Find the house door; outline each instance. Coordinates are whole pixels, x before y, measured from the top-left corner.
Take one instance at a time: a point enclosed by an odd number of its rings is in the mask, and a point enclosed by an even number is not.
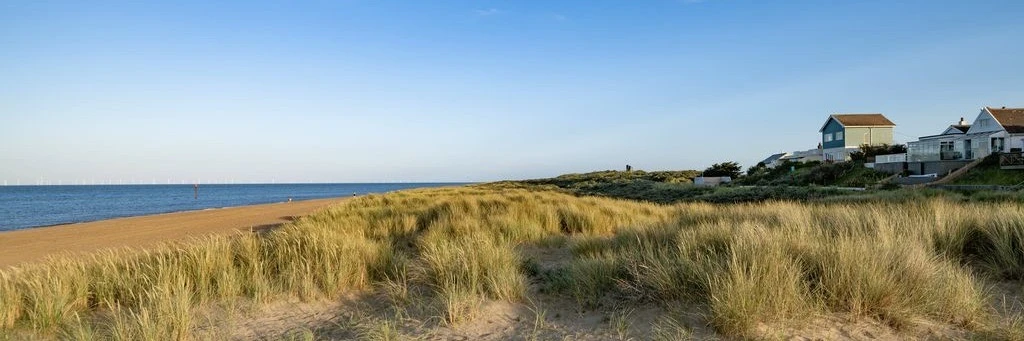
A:
[[[966,139],[968,140],[964,140],[963,147],[964,145],[964,153],[965,159],[974,159],[973,155],[972,144],[970,139]]]

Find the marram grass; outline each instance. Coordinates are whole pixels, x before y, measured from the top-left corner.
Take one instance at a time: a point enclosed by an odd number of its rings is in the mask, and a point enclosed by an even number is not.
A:
[[[407,191],[352,199],[269,233],[214,237],[145,250],[106,251],[82,258],[57,258],[0,271],[0,334],[39,338],[138,340],[185,340],[194,338],[203,306],[241,300],[264,302],[292,297],[307,300],[329,299],[356,292],[382,292],[395,305],[425,302],[443,323],[455,324],[474,318],[482,300],[529,301],[531,281],[576,300],[584,310],[609,300],[683,302],[705,306],[709,323],[725,335],[749,336],[762,324],[799,323],[820,315],[837,314],[877,320],[897,328],[925,319],[999,338],[1022,336],[1020,319],[1004,319],[992,307],[991,283],[1024,278],[1024,207],[1015,204],[950,202],[940,198],[908,203],[808,204],[786,202],[716,205],[699,203],[663,205],[488,186]],[[542,271],[526,249],[566,247],[570,259]],[[686,328],[668,322],[659,324],[659,334],[689,334]],[[385,325],[356,332],[394,336],[394,326]]]

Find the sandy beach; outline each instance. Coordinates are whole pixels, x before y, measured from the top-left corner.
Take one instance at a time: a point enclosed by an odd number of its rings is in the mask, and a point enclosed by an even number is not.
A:
[[[12,231],[0,232],[0,268],[42,259],[47,256],[68,253],[88,252],[117,247],[144,247],[163,242],[245,230],[266,228],[285,223],[345,199],[341,198],[331,198],[225,208],[121,218],[83,223],[34,228]]]

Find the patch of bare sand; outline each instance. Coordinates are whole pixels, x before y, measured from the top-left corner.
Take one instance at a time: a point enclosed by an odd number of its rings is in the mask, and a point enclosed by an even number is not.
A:
[[[122,218],[83,223],[0,232],[0,268],[38,260],[54,255],[92,252],[104,249],[126,247],[141,248],[169,241],[182,240],[210,235],[271,228],[309,214],[346,199],[334,198],[257,205]]]
[[[996,301],[992,303],[997,309],[1004,312],[1009,315],[1021,316],[1024,315],[1024,283],[1017,281],[1004,281],[995,284],[991,287],[992,291],[992,298]]]
[[[788,327],[784,325],[762,325],[757,327],[757,333],[761,338],[796,341],[829,340],[865,341],[870,340],[968,340],[972,338],[970,333],[950,325],[933,323],[929,321],[916,321],[902,330],[897,330],[883,323],[868,319],[858,319],[836,316],[822,316],[802,323],[797,327]]]
[[[327,302],[282,302],[269,305],[242,318],[227,321],[230,338],[237,340],[276,340],[307,331],[318,339],[340,340],[366,337],[378,332],[384,324],[390,325],[394,332],[408,338],[425,340],[652,340],[655,324],[665,316],[669,310],[658,306],[636,306],[613,309],[577,310],[574,303],[559,298],[545,297],[542,303],[536,304],[489,301],[482,304],[476,318],[451,326],[444,324],[437,316],[412,314],[407,311],[393,309],[382,299],[370,296]],[[699,325],[687,330],[699,339],[715,338],[713,331]]]
[[[436,317],[418,315],[392,309],[383,299],[370,296],[327,302],[282,302],[270,305],[244,318],[237,319],[228,325],[230,338],[236,340],[276,340],[306,332],[320,340],[341,340],[366,338],[379,332],[384,324],[399,338],[423,340],[682,340],[726,340],[735,339],[717,334],[706,323],[698,307],[689,306],[631,305],[582,311],[571,301],[557,297],[537,297],[538,304],[489,301],[482,304],[476,318],[451,326],[445,325]],[[796,328],[760,326],[753,339],[784,340],[972,340],[972,334],[949,326],[922,322],[910,328],[897,331],[884,324],[868,320],[854,320],[838,317],[822,317]],[[675,320],[682,330],[664,331],[667,318]]]

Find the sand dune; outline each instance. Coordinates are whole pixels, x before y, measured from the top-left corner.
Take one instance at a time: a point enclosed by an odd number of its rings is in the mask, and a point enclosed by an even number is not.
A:
[[[266,228],[287,222],[296,217],[306,215],[346,198],[332,198],[247,206],[197,211],[192,211],[123,218],[76,224],[64,225],[0,232],[0,267],[15,265],[62,253],[88,252],[103,249],[129,246],[134,247],[151,245],[166,241],[178,240],[219,233],[230,233],[235,231]]]

